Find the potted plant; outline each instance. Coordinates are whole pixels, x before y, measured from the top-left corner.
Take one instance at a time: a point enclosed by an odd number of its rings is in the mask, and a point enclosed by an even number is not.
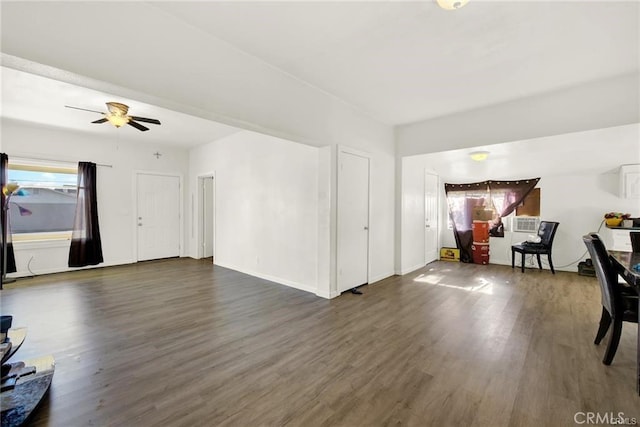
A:
[[[631,215],[627,213],[624,214],[619,212],[609,212],[604,215],[605,221],[607,226],[614,227],[616,227],[620,225],[623,220],[628,219],[632,216]]]

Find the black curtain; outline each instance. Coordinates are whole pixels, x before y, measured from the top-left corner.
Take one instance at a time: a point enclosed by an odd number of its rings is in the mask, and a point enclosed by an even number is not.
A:
[[[98,220],[96,178],[96,164],[89,162],[79,162],[78,171],[77,203],[68,263],[69,267],[81,267],[89,265],[95,265],[103,262],[103,258]]]
[[[0,245],[0,271],[1,275],[5,275],[4,268],[4,242],[7,242],[7,273],[16,272],[16,267],[13,246],[11,240],[9,213],[9,206],[5,206],[7,199],[3,191],[0,191],[1,195],[0,199],[0,221],[2,229],[2,245]],[[0,153],[0,189],[4,189],[8,181],[8,155],[4,153]]]
[[[473,209],[480,207],[491,213],[491,218],[486,218],[491,224],[491,235],[499,237],[502,232],[502,217],[509,215],[536,186],[540,178],[533,178],[515,181],[487,181],[465,184],[445,184],[445,191],[449,207],[449,212],[453,227],[454,235],[458,249],[460,249],[460,258],[462,262],[472,262],[472,249],[473,237],[472,233]]]

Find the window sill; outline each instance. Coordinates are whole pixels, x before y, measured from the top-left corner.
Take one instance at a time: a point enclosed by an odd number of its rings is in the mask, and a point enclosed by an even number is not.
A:
[[[18,251],[21,250],[26,250],[36,248],[52,248],[69,247],[71,239],[67,238],[49,238],[51,239],[39,240],[23,240],[13,241],[14,250]]]

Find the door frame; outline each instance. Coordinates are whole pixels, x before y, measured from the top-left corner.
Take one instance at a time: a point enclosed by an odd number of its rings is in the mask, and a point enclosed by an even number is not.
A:
[[[216,182],[215,171],[210,172],[197,175],[197,185],[195,201],[192,198],[192,211],[194,214],[195,218],[192,218],[192,238],[195,238],[197,247],[196,256],[198,260],[204,258],[203,238],[204,228],[204,211],[205,207],[204,203],[203,190],[204,180],[207,178],[212,178],[213,182],[212,196],[213,208],[212,212],[213,222],[213,239],[212,246],[213,258],[215,261],[216,253],[216,238],[217,234],[216,225]]]
[[[178,177],[179,189],[177,199],[179,210],[179,257],[184,257],[184,251],[184,197],[183,174],[176,172],[163,172],[144,170],[134,170],[133,173],[132,198],[133,202],[133,209],[134,214],[132,218],[133,236],[136,236],[133,240],[133,257],[135,262],[139,262],[138,247],[138,201],[138,185],[137,183],[139,175],[150,175],[174,177]]]
[[[425,265],[438,259],[440,244],[440,231],[441,229],[440,224],[441,220],[440,215],[441,195],[440,176],[437,174],[425,168],[423,182],[424,190],[424,219],[423,223],[425,227],[425,232],[423,245]],[[436,258],[428,261],[426,248],[427,242],[426,232],[427,206],[427,192],[426,183],[428,174],[436,178],[436,204],[435,211],[437,226],[435,231],[436,235],[436,249],[435,247]]]
[[[368,175],[367,179],[368,183],[367,200],[367,221],[368,225],[367,236],[367,265],[366,269],[367,281],[367,285],[371,276],[370,270],[371,266],[371,215],[372,206],[371,205],[371,156],[369,153],[341,145],[338,145],[337,149],[336,198],[336,273],[336,291],[337,295],[349,289],[341,290],[339,281],[340,277],[339,273],[340,263],[340,237],[338,235],[340,216],[340,199],[339,195],[340,187],[340,183],[342,178],[340,164],[343,153],[368,159]]]

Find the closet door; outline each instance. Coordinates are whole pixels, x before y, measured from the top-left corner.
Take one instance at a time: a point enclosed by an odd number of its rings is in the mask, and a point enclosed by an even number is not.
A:
[[[337,291],[341,292],[368,283],[369,245],[369,158],[348,152],[339,152],[337,223]]]

